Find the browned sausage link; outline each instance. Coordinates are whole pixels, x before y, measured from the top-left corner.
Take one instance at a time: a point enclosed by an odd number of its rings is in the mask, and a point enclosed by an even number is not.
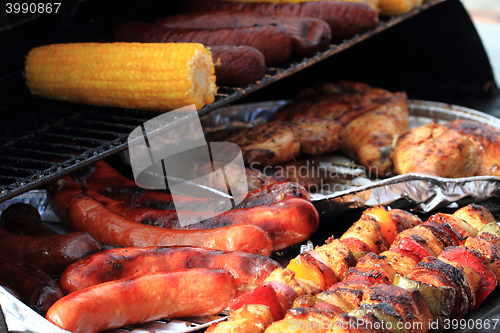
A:
[[[267,65],[278,65],[286,61],[292,53],[293,45],[291,37],[285,32],[278,27],[269,25],[263,26],[244,27],[231,29],[218,29],[212,30],[190,29],[172,29],[157,25],[139,22],[123,22],[115,27],[113,37],[115,41],[134,42],[152,42],[161,43],[184,42],[194,42],[212,46],[231,45],[236,46],[245,45],[253,47],[259,50],[264,56]]]
[[[2,212],[0,223],[1,227],[10,232],[28,236],[44,236],[57,235],[58,233],[42,223],[40,215],[37,209],[31,205],[23,203],[14,203]]]
[[[116,213],[134,221],[170,229],[208,229],[243,223],[239,219],[241,213],[252,215],[252,207],[263,206],[267,206],[293,198],[301,198],[309,201],[309,195],[305,188],[296,183],[290,182],[284,182],[267,186],[249,193],[245,199],[225,215],[223,219],[218,216],[212,217],[211,213],[200,212],[192,211],[194,212],[183,211],[184,216],[190,213],[193,217],[200,217],[207,216],[201,222],[195,223],[184,227],[180,224],[175,210],[168,210],[132,205],[117,201],[90,191],[89,190],[88,195],[99,201],[108,208]],[[147,206],[152,203],[146,202]]]
[[[174,210],[175,208],[171,194],[164,192],[144,189],[137,186],[136,183],[123,176],[116,170],[104,161],[100,161],[85,169],[74,177],[76,181],[87,186],[92,190],[115,200],[137,205],[168,210]],[[262,189],[257,189],[247,194],[246,198],[235,208],[247,207],[251,207],[257,204],[252,203],[259,198],[263,198],[262,193],[268,198],[272,193],[268,191],[275,181],[272,177],[267,177],[251,170],[246,170],[247,176],[247,180],[250,184],[250,186],[271,183]],[[62,219],[65,210],[62,202],[69,203],[68,199],[72,194],[66,195],[72,191],[78,191],[80,187],[75,184],[65,184],[70,181],[68,177],[67,179],[48,187],[51,197],[55,199],[55,212]],[[197,209],[201,200],[197,198],[184,198],[185,202],[192,199],[193,207]],[[302,195],[309,201],[309,197],[305,189],[295,189],[294,191]],[[277,188],[272,188],[273,192]],[[262,200],[260,204],[265,204]],[[281,195],[281,191],[277,194]]]
[[[128,207],[124,204],[99,195],[95,193],[87,193],[92,197],[103,204],[112,211],[134,221],[170,229],[210,229],[245,224],[254,225],[269,233],[273,244],[273,250],[276,251],[301,242],[310,237],[318,229],[319,217],[314,206],[309,202],[289,194],[286,200],[268,203],[250,208],[246,208],[231,210],[186,227],[181,227],[174,211],[140,207]],[[193,216],[200,216],[200,212],[191,212]],[[299,184],[289,183],[301,188]]]
[[[13,296],[18,299],[20,300],[20,297],[18,293],[11,287],[5,282],[1,280],[0,281],[0,286],[2,287]]]
[[[260,80],[265,76],[266,69],[264,55],[258,50],[249,46],[212,46],[210,49],[214,64],[217,86],[230,86],[243,87]]]
[[[330,26],[333,38],[348,38],[364,32],[377,26],[378,22],[378,13],[367,4],[358,2],[336,1],[307,2],[299,3],[248,3],[225,1],[219,1],[215,9],[239,12],[256,11],[265,14],[284,15],[319,18],[327,22]]]
[[[100,202],[108,208],[116,213],[134,221],[163,227],[171,229],[206,229],[219,227],[239,223],[236,221],[230,223],[227,217],[223,223],[218,222],[217,217],[211,218],[212,214],[192,211],[192,217],[206,216],[205,220],[201,222],[193,224],[184,228],[178,223],[177,212],[174,210],[168,210],[143,207],[134,204],[141,203],[145,206],[151,206],[162,207],[166,204],[156,199],[148,200],[147,192],[139,191],[145,195],[142,197],[137,195],[137,190],[142,190],[136,187],[132,188],[129,187],[130,191],[126,189],[118,189],[111,191],[115,188],[108,188],[109,192],[108,195],[112,197],[117,197],[117,194],[129,193],[129,196],[119,197],[117,198],[128,202],[132,202],[132,205],[112,199],[108,197],[100,195],[91,190],[87,191],[87,194]],[[280,183],[274,183],[253,191],[249,193],[243,201],[237,205],[233,211],[243,208],[249,208],[261,205],[267,205],[293,198],[302,198],[308,200],[310,199],[307,191],[300,184],[289,182],[284,182]],[[47,187],[52,205],[58,216],[66,222],[69,202],[78,194],[82,193],[81,187],[74,182],[68,177],[66,177]],[[90,185],[94,185],[97,179],[88,179]],[[170,203],[166,203],[167,207],[171,204]],[[151,191],[154,196],[156,193]],[[182,212],[186,214],[189,212]]]
[[[298,55],[305,56],[311,56],[318,52],[328,49],[331,38],[331,31],[329,25],[324,21],[320,19],[309,17],[301,17],[281,15],[265,15],[255,12],[208,11],[210,12],[204,12],[184,14],[166,17],[155,22],[155,23],[169,28],[208,29],[215,29],[245,27],[257,25],[268,25],[272,24],[276,25],[289,34],[293,42],[293,52]]]
[[[101,250],[100,244],[90,235],[82,232],[48,236],[26,236],[12,233],[0,228],[0,253],[6,255],[13,257],[19,260],[28,262],[43,270],[46,274],[60,274],[69,265],[85,257]]]
[[[167,273],[153,273],[133,278],[104,283],[67,295],[52,306],[47,313],[46,318],[53,323],[66,330],[77,333],[93,333],[121,327],[125,325],[141,323],[164,318],[171,318],[214,315],[225,309],[229,301],[234,297],[236,289],[234,280],[230,274],[224,270],[208,269],[190,269]]]
[[[92,255],[69,266],[62,274],[58,282],[66,294],[104,282],[143,275],[152,272],[167,272],[191,268],[218,268],[226,270],[234,277],[239,292],[243,293],[252,290],[261,285],[273,270],[280,267],[279,263],[267,257],[240,252],[227,252],[190,247],[169,248],[165,247],[157,247],[135,248],[125,248],[105,251]]]
[[[15,290],[20,297],[21,301],[30,307],[38,313],[44,315],[52,304],[62,297],[63,293],[56,282],[49,277],[46,273],[31,264],[8,257],[0,255],[0,279]]]
[[[194,246],[226,251],[240,251],[268,256],[272,253],[273,245],[269,235],[260,228],[250,225],[238,225],[206,230],[170,230],[141,224],[123,217],[113,212],[94,199],[83,194],[78,194],[71,202],[69,206],[69,225],[75,229],[88,232],[100,241],[107,242],[123,246],[136,246],[140,247],[153,246]]]

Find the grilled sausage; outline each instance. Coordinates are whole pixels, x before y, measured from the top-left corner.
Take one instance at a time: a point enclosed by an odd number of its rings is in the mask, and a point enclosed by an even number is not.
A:
[[[217,86],[230,86],[243,87],[260,80],[265,76],[266,68],[265,58],[261,52],[253,47],[244,46],[214,46],[210,48],[214,65]]]
[[[7,231],[28,236],[49,236],[58,234],[56,231],[43,224],[38,210],[34,206],[23,203],[16,203],[11,205],[1,213],[0,226]]]
[[[20,297],[18,293],[11,287],[6,283],[4,281],[0,280],[0,286],[6,290],[9,293],[16,298],[20,300]]]
[[[73,198],[69,206],[68,222],[74,229],[88,232],[98,240],[122,246],[136,246],[140,247],[153,246],[195,246],[226,251],[240,251],[268,256],[272,253],[273,245],[269,235],[260,228],[250,225],[238,225],[206,230],[170,230],[141,224],[127,219],[113,212],[94,199],[84,194],[79,194]]]
[[[170,28],[197,29],[216,29],[245,27],[257,25],[276,25],[289,34],[293,42],[293,53],[302,56],[308,57],[327,49],[331,40],[331,31],[329,26],[325,21],[316,18],[279,15],[264,15],[257,12],[239,12],[217,11],[210,11],[170,16],[156,21],[155,24]]]
[[[97,284],[120,279],[133,277],[155,272],[167,272],[191,268],[217,268],[226,270],[234,277],[239,293],[247,292],[261,285],[270,273],[281,265],[277,262],[267,257],[240,252],[226,252],[190,247],[171,248],[161,247],[148,247],[144,248],[126,248],[104,251],[88,257],[69,266],[61,275],[59,283],[63,291],[67,294]]]
[[[56,282],[49,277],[46,273],[29,263],[5,256],[0,256],[0,280],[4,280],[6,284],[14,289],[20,297],[21,301],[27,305],[38,313],[43,316],[52,305],[59,299],[63,297],[63,293]]]
[[[161,209],[171,210],[175,209],[174,203],[172,195],[163,191],[149,190],[140,187],[133,181],[125,177],[104,161],[99,161],[85,169],[75,176],[75,180],[79,183],[89,187],[92,190],[115,200],[125,202],[131,204]],[[64,205],[70,201],[70,197],[75,195],[71,192],[76,188],[74,185],[73,190],[64,185],[64,180],[63,183],[56,183],[49,187],[51,196],[58,199],[53,202],[54,211],[64,222],[67,209]],[[247,194],[246,198],[236,208],[256,206],[258,204],[264,204],[270,198],[268,188],[264,187],[261,191],[257,189]],[[276,180],[269,177],[246,170],[247,176],[247,181],[251,186],[258,185],[263,185],[265,186],[274,184]],[[200,198],[194,198],[184,197],[185,202],[192,200],[193,210],[199,207]],[[302,194],[309,201],[306,189],[301,189],[298,194]],[[265,193],[265,199],[261,200],[262,198]]]
[[[134,278],[104,283],[67,295],[52,306],[47,313],[45,318],[65,330],[78,333],[88,333],[99,332],[131,324],[141,323],[164,318],[214,315],[224,309],[235,294],[236,288],[234,280],[230,274],[223,270],[192,269],[166,273],[152,273]]]
[[[275,26],[257,26],[228,29],[200,30],[202,29],[174,29],[168,28],[158,25],[132,21],[121,23],[114,28],[113,35],[114,41],[127,42],[172,43],[189,42],[200,43],[207,46],[212,46],[231,45],[236,46],[245,45],[253,47],[260,51],[264,56],[267,65],[278,65],[286,61],[292,53],[293,46],[291,37],[286,32]]]
[[[60,235],[44,236],[26,236],[12,233],[0,228],[0,253],[13,257],[19,260],[29,262],[42,270],[48,274],[59,274],[69,265],[85,257],[101,250],[101,246],[91,235],[81,232]]]
[[[251,3],[227,1],[187,0],[187,9],[194,11],[219,10],[237,12],[251,12],[253,11],[268,15],[282,15],[319,18],[327,22],[330,26],[333,38],[347,38],[352,37],[367,30],[375,27],[378,23],[378,13],[367,4],[358,2],[336,1],[326,1],[294,3],[265,3],[263,2]]]
[[[243,224],[248,224],[256,226],[268,232],[273,244],[273,250],[276,251],[301,242],[311,236],[318,229],[319,219],[317,211],[311,203],[300,198],[309,199],[309,195],[301,185],[285,182],[270,185],[251,193],[239,206],[251,208],[241,208],[228,211],[200,222],[183,227],[179,223],[176,210],[164,210],[131,205],[116,201],[89,190],[86,194],[99,202],[111,211],[129,220],[169,229],[210,229]],[[68,178],[63,178],[48,188],[53,208],[61,219],[67,220],[68,205],[72,198],[81,193],[81,187]],[[192,217],[199,216],[204,212],[192,212]],[[194,244],[176,244],[180,245],[196,245]],[[130,245],[119,244],[126,247]]]

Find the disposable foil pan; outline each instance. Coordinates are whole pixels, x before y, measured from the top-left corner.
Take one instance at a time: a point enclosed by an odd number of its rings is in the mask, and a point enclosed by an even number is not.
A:
[[[500,190],[500,177],[484,176],[450,179],[418,174],[406,174],[380,179],[357,178],[358,182],[346,185],[338,191],[331,193],[318,193],[312,194],[312,201],[322,216],[334,216],[352,208],[371,207],[378,205],[389,205],[393,208],[397,208],[422,212],[428,212],[451,205],[451,207],[475,202],[480,202],[490,197],[497,196]],[[207,131],[255,126],[267,122],[280,107],[284,105],[289,101],[270,101],[258,103],[233,106],[219,109],[202,118],[202,124]],[[444,123],[458,119],[465,119],[472,120],[487,124],[500,129],[500,119],[478,111],[458,106],[428,101],[408,100],[407,103],[410,114],[410,129],[434,122]],[[330,154],[320,158],[326,160],[333,158]],[[351,161],[352,165],[356,165],[356,161]]]

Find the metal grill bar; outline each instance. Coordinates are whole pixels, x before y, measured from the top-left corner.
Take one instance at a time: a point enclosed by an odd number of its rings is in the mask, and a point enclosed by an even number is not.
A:
[[[58,179],[78,169],[126,149],[128,135],[133,129],[157,115],[153,112],[112,108],[105,108],[32,98],[13,105],[0,105],[0,109],[6,114],[0,126],[0,161],[4,166],[0,168],[0,202]],[[310,58],[292,60],[280,67],[268,67],[265,76],[261,81],[243,88],[220,87],[214,102],[198,111],[199,115],[203,116],[220,107],[224,106],[332,56],[417,14],[441,2],[441,0],[434,0],[405,14],[387,20],[374,29],[338,44],[332,44],[328,50]]]

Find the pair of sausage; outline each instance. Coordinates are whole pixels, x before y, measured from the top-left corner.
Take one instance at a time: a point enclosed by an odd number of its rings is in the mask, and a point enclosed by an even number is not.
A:
[[[295,3],[290,3],[282,2],[278,3],[260,2],[243,2],[229,1],[207,0],[185,0],[183,2],[185,9],[193,12],[215,10],[238,12],[257,12],[263,14],[320,18],[329,24],[332,34],[332,38],[350,38],[367,30],[376,27],[378,23],[378,13],[371,7],[365,3],[341,1],[322,1]]]
[[[240,252],[225,252],[192,247],[173,248],[161,247],[147,247],[143,248],[126,248],[109,250],[92,255],[69,266],[61,275],[59,283],[63,291],[67,294],[95,285],[105,282],[144,275],[149,273],[164,272],[195,268],[217,268],[226,270],[234,277],[239,294],[252,290],[261,285],[271,272],[281,266],[277,262],[267,257]]]
[[[200,43],[206,46],[219,46],[226,45],[239,46],[244,45],[252,47],[260,51],[264,57],[266,65],[272,66],[281,64],[289,58],[292,52],[293,46],[291,37],[288,34],[278,27],[270,25],[266,26],[253,26],[230,29],[201,30],[199,29],[173,29],[158,25],[132,21],[129,21],[118,24],[113,31],[113,40],[121,42],[171,43],[185,42]]]
[[[87,232],[100,241],[128,247],[165,246],[195,246],[227,251],[240,251],[268,256],[272,253],[273,245],[269,235],[260,228],[252,225],[238,225],[206,230],[170,230],[154,226],[145,225],[125,218],[113,212],[94,199],[82,193],[75,196],[71,201],[68,207],[68,223],[73,229]]]
[[[101,250],[101,246],[96,239],[87,233],[79,232],[64,234],[58,234],[42,224],[39,213],[33,206],[22,203],[18,203],[10,206],[2,213],[1,222],[4,227],[17,233],[10,232],[3,228],[0,228],[0,253],[18,260],[28,262],[39,268],[44,272],[51,275],[58,275],[71,264],[85,257]]]
[[[328,49],[331,38],[331,31],[329,25],[324,21],[318,18],[263,14],[255,12],[207,11],[209,12],[204,12],[184,14],[166,17],[154,23],[169,28],[194,29],[205,29],[210,30],[232,28],[249,27],[257,25],[267,26],[270,25],[276,25],[291,36],[293,44],[293,53],[301,56],[310,57],[317,53]]]
[[[301,242],[308,238],[317,230],[319,223],[319,216],[314,206],[308,201],[309,195],[303,187],[295,183],[284,182],[270,185],[250,193],[240,205],[247,208],[237,208],[186,227],[191,233],[197,229],[211,229],[209,230],[198,230],[201,237],[198,244],[190,243],[177,245],[210,246],[202,244],[202,240],[211,235],[221,234],[219,228],[226,228],[247,224],[260,228],[267,232],[271,238],[273,252]],[[108,198],[93,191],[87,191],[86,194],[101,204],[106,208],[125,219],[170,229],[181,229],[175,210],[165,210],[131,205]],[[67,178],[60,180],[49,189],[52,204],[57,214],[62,218],[67,215],[69,202],[81,191],[81,187]],[[182,234],[182,230],[170,230],[171,235]],[[97,174],[89,184],[92,185],[98,175]],[[193,216],[202,214],[199,212],[192,212]],[[99,186],[90,186],[98,189]],[[113,217],[118,220],[117,216]]]
[[[48,309],[58,300],[63,297],[63,293],[56,282],[52,279],[44,272],[32,264],[2,255],[0,255],[0,280],[17,293],[21,301],[41,315],[44,316]]]

